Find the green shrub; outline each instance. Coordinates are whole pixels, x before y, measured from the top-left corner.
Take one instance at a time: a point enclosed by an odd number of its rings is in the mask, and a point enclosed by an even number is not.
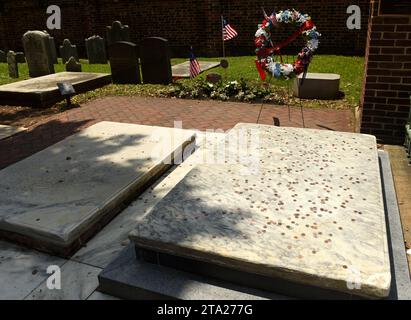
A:
[[[238,81],[223,81],[215,83],[211,83],[201,78],[193,80],[181,80],[169,85],[166,89],[162,89],[158,92],[163,96],[196,99],[211,99],[225,101],[229,100],[234,101],[256,102],[260,101],[282,105],[286,103],[286,92],[283,88],[279,88],[272,85],[248,81],[242,79]]]

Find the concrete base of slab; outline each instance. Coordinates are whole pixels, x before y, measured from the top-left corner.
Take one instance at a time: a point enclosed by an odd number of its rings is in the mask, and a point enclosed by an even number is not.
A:
[[[52,253],[65,257],[69,256],[80,247],[160,176],[173,164],[175,153],[181,151],[192,141],[193,133],[178,129],[124,124],[112,122],[100,122],[36,154],[0,171],[0,237],[43,251]]]
[[[57,82],[68,82],[72,84],[76,91],[76,93],[86,92],[103,86],[111,83],[111,75],[103,73],[94,73],[62,72],[58,73],[39,77],[0,86],[0,105],[11,105],[37,107],[47,107],[65,99],[60,93],[57,87]]]
[[[104,270],[99,276],[100,285],[99,290],[105,293],[127,299],[162,299],[167,298],[188,299],[294,299],[301,296],[301,292],[289,292],[294,287],[280,288],[276,293],[253,289],[224,280],[179,270],[162,265],[153,264],[137,259],[133,248],[128,247],[108,266]],[[379,152],[384,192],[384,203],[386,216],[391,267],[392,284],[388,300],[406,300],[411,299],[411,285],[405,252],[401,225],[388,155],[384,152]],[[313,296],[310,292],[309,287],[297,289],[302,290],[305,298],[335,298],[335,296]]]
[[[300,74],[294,81],[293,86],[293,92],[294,96],[304,99],[322,99],[326,100],[335,99],[338,97],[339,93],[340,75],[336,74],[320,73],[307,73],[303,82],[302,79],[304,74]]]
[[[5,125],[0,125],[0,140],[7,138],[13,135],[22,131],[26,130],[26,128],[16,127]]]
[[[197,275],[158,265],[148,263],[136,258],[134,246],[130,245],[120,253],[120,255],[101,272],[99,276],[99,286],[97,290],[104,293],[124,299],[142,300],[149,299],[170,299],[193,300],[246,300],[269,299],[284,299],[285,297],[271,293],[243,287],[226,282],[218,281]]]
[[[188,61],[172,66],[172,74],[173,78],[189,78],[190,76],[190,65],[189,61]],[[219,66],[221,62],[205,61],[199,61],[201,72],[203,72]]]

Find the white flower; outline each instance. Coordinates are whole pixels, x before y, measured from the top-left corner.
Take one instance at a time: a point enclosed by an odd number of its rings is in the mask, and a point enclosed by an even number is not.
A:
[[[313,40],[309,40],[307,43],[307,47],[311,50],[313,51],[317,49],[319,44],[319,41],[316,39],[311,39]]]
[[[255,35],[256,38],[257,36],[257,38],[261,36],[265,36],[267,39],[268,35],[267,32],[263,29],[261,28],[259,29],[258,29]]]
[[[284,64],[281,66],[281,70],[284,75],[287,76],[292,73],[294,69],[292,64]]]
[[[267,63],[267,67],[266,67],[268,71],[272,74],[274,74],[274,71],[276,66],[276,62],[275,62],[272,60]]]
[[[280,12],[276,14],[276,19],[278,22],[282,22],[282,15],[283,11],[280,11]]]

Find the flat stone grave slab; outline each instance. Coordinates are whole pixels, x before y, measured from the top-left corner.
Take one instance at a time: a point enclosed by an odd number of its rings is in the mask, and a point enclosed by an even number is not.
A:
[[[196,166],[139,222],[130,237],[140,252],[163,254],[164,260],[170,260],[169,255],[190,261],[196,266],[198,261],[213,265],[264,277],[265,289],[270,286],[270,279],[305,285],[338,293],[376,298],[387,297],[390,289],[391,278],[379,164],[375,136],[308,129],[288,128],[249,124],[239,124],[225,137],[228,142],[240,132],[244,132],[249,141],[257,133],[259,142],[252,156],[257,157],[257,162],[245,164],[243,160],[220,164]],[[360,290],[350,290],[347,285],[354,275],[361,280]],[[237,148],[228,144],[226,154],[234,160]]]
[[[22,243],[40,250],[55,253],[61,256],[68,256],[96,232],[100,229],[131,200],[140,193],[171,166],[175,151],[178,151],[191,141],[194,134],[178,129],[135,125],[110,122],[100,122],[50,147],[0,171],[0,236]]]
[[[300,74],[297,78],[294,79],[293,86],[293,92],[294,96],[304,99],[318,99],[329,100],[338,98],[339,94],[340,79],[340,75],[336,74],[324,73],[307,73],[304,82],[302,79],[304,74]]]
[[[190,73],[189,69],[190,67],[190,63],[189,61],[185,61],[185,62],[172,66],[172,76],[175,78],[188,78],[190,77]],[[221,62],[205,61],[199,61],[201,72],[203,72],[219,66]]]
[[[161,299],[165,297],[175,299],[203,299],[207,300],[218,299],[258,299],[262,298],[277,299],[294,299],[303,291],[307,292],[310,299],[314,298],[311,290],[303,286],[298,294],[281,295],[245,287],[241,287],[228,281],[228,279],[216,280],[211,277],[203,277],[193,274],[192,269],[185,272],[157,264],[148,263],[137,257],[133,249],[130,245],[103,270],[99,277],[99,290],[121,298],[130,299]],[[392,300],[411,300],[411,282],[405,250],[400,218],[389,158],[387,152],[379,151],[382,183],[383,187],[384,203],[388,234],[388,243],[390,254],[392,281],[390,293],[387,299]],[[191,158],[195,157],[196,153],[178,168],[186,167]],[[320,299],[334,299],[329,295],[324,295]],[[174,176],[177,169],[169,175],[170,179]],[[245,272],[241,277],[250,277]]]
[[[129,241],[128,234],[135,228],[136,220],[140,219],[150,212],[153,207],[191,170],[192,166],[203,161],[201,158],[212,146],[218,146],[218,141],[223,140],[225,135],[224,133],[214,132],[205,132],[191,131],[195,136],[195,141],[186,147],[184,161],[179,165],[175,165],[166,172],[139,196],[133,202],[87,243],[87,246],[82,248],[73,255],[71,259],[83,263],[99,267],[104,268],[115,258]],[[190,153],[195,150],[193,154]]]
[[[110,74],[98,73],[59,72],[60,73],[53,74],[12,83],[0,86],[0,105],[20,105],[36,107],[46,107],[65,99],[60,93],[57,87],[57,82],[69,82],[73,85],[77,93],[85,92],[91,90],[101,87],[112,82]]]
[[[25,131],[26,129],[26,128],[10,126],[6,125],[0,125],[0,140],[7,138],[19,132]]]

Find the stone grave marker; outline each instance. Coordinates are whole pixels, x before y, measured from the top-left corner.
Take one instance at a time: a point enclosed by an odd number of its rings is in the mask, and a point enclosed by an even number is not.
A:
[[[108,45],[110,45],[116,42],[121,41],[123,41],[130,42],[129,27],[128,25],[124,25],[119,21],[114,21],[111,26],[107,26],[107,41]]]
[[[136,228],[129,236],[136,246],[139,256],[147,262],[153,262],[152,257],[156,257],[156,263],[183,270],[188,268],[198,274],[231,281],[253,288],[276,292],[281,291],[288,285],[310,286],[310,292],[330,291],[350,297],[383,298],[388,296],[391,284],[390,258],[387,243],[386,220],[377,146],[375,136],[323,130],[289,128],[252,124],[237,124],[226,136],[221,147],[211,150],[203,159],[220,159],[218,163],[198,164],[141,219],[137,223]],[[360,266],[356,271],[361,280],[361,287],[354,291],[346,285],[351,266]],[[306,297],[307,293],[292,289],[294,295]],[[280,289],[277,279],[283,282]]]
[[[175,78],[190,78],[190,61],[186,61],[172,66],[172,77]],[[221,62],[207,61],[203,61],[199,60],[200,68],[201,72],[203,72],[219,66]]]
[[[54,73],[54,69],[49,42],[49,36],[41,31],[29,31],[24,34],[22,39],[23,43],[24,50],[29,69],[29,73],[30,77],[37,77]]]
[[[106,52],[105,43],[103,38],[97,35],[92,36],[86,39],[85,40],[86,49],[89,62],[89,64],[106,64],[107,62],[107,57]]]
[[[137,52],[136,45],[130,42],[119,41],[121,42],[116,42],[109,47],[109,53],[112,76],[113,83],[122,84],[137,84],[141,83]]]
[[[0,50],[0,63],[5,63],[6,61],[6,55],[4,51]]]
[[[66,64],[70,58],[70,57],[74,57],[76,61],[79,61],[77,49],[78,48],[74,45],[72,45],[69,39],[64,39],[62,46],[60,46],[60,56],[61,54],[63,64]]]
[[[340,75],[336,74],[324,73],[307,73],[305,78],[303,81],[303,73],[294,79],[293,86],[293,92],[294,96],[304,99],[322,99],[327,100],[336,99],[339,94],[340,79]]]
[[[206,77],[206,81],[210,83],[215,84],[222,81],[222,78],[220,74],[216,73],[208,73]]]
[[[119,213],[120,205],[143,191],[153,183],[172,166],[172,158],[194,140],[195,132],[186,130],[102,121],[93,125],[19,162],[0,171],[0,232],[18,236],[31,247],[39,246],[41,250],[56,252],[61,256],[69,256],[79,248],[84,239],[89,238]]]
[[[52,37],[46,30],[42,31],[49,36],[49,41],[51,56],[53,63],[53,64],[57,64],[58,62],[57,58],[57,54],[55,42],[54,37]]]
[[[166,84],[171,83],[172,79],[172,71],[170,57],[170,48],[169,50],[168,40],[158,37],[150,37],[143,40],[141,46],[141,54],[142,74],[144,83],[157,84]]]
[[[9,77],[12,78],[17,78],[19,77],[18,66],[17,62],[16,53],[13,51],[9,51],[7,54],[7,58]]]
[[[23,52],[16,52],[16,57],[17,63],[25,63],[26,61],[25,56]]]
[[[66,71],[69,72],[80,72],[82,71],[82,67],[80,63],[76,61],[77,60],[73,57],[70,57],[68,61],[65,65],[66,67]]]
[[[65,99],[61,95],[57,87],[57,83],[62,82],[68,82],[73,85],[77,93],[81,93],[96,89],[108,84],[111,83],[111,76],[107,73],[85,72],[58,72],[58,73],[11,83],[3,85],[0,85],[0,100],[4,105],[42,107],[47,107]]]

